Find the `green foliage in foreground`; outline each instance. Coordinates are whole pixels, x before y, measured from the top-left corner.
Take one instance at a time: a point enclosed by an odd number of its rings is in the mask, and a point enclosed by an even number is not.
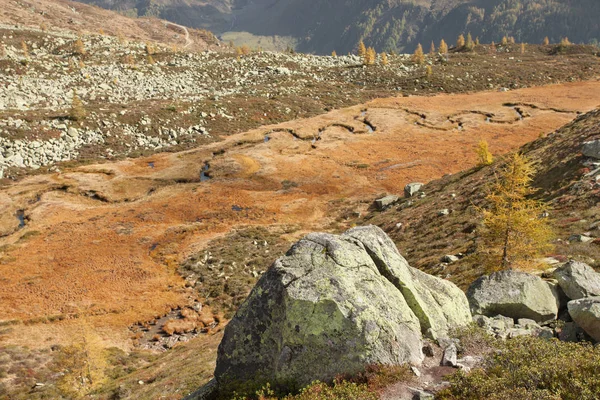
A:
[[[450,378],[451,386],[435,397],[441,400],[478,400],[482,399],[499,400],[540,400],[544,399],[569,400],[591,400],[600,398],[600,348],[585,343],[571,343],[527,337],[513,339],[501,344],[501,348],[488,356],[483,367],[466,374],[459,372]]]

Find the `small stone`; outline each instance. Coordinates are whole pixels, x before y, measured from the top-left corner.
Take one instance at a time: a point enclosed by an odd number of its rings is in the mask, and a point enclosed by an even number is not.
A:
[[[453,255],[446,255],[442,257],[441,261],[447,263],[453,263],[458,261],[459,259],[457,256]]]
[[[389,195],[382,198],[375,200],[375,205],[377,209],[381,211],[384,210],[399,200],[399,197],[394,195]]]
[[[441,364],[443,366],[447,366],[456,367],[457,365],[457,349],[456,344],[452,343],[447,347],[445,348]]]
[[[406,185],[404,189],[405,197],[411,197],[415,195],[420,190],[423,185],[424,184],[417,182],[413,182],[415,183],[410,183]]]
[[[439,217],[440,216],[444,216],[449,215],[450,211],[447,209],[443,209],[438,212]]]

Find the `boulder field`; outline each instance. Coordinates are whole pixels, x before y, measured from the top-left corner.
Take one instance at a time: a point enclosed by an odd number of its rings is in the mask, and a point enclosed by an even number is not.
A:
[[[249,296],[226,327],[219,349],[214,379],[187,399],[204,399],[239,388],[260,387],[269,382],[273,387],[298,388],[317,380],[330,381],[341,374],[355,374],[372,364],[420,366],[425,357],[423,350],[427,340],[434,340],[445,349],[441,365],[460,366],[455,360],[457,340],[451,337],[455,330],[473,322],[498,338],[504,339],[527,335],[571,341],[582,340],[600,340],[600,297],[595,297],[600,275],[587,265],[571,261],[552,271],[550,280],[528,273],[510,270],[483,276],[472,284],[466,294],[451,282],[429,275],[410,266],[384,231],[374,225],[351,229],[343,234],[311,233],[293,245],[285,255],[277,260],[259,280]]]

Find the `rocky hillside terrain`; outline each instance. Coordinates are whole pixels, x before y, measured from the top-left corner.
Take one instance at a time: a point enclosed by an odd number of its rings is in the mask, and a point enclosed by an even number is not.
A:
[[[455,360],[446,333],[463,328],[467,313],[476,314],[482,327],[500,338],[526,331],[532,336],[559,335],[558,327],[532,313],[520,315],[511,323],[463,301],[457,314],[445,307],[444,289],[455,298],[485,271],[468,274],[468,241],[450,240],[470,232],[454,231],[443,223],[463,215],[447,204],[453,193],[429,194],[449,180],[478,175],[483,188],[499,164],[477,169],[476,144],[484,138],[497,158],[521,147],[541,164],[536,185],[546,191],[538,195],[582,213],[569,216],[555,254],[547,262],[565,262],[571,256],[593,267],[593,205],[594,144],[581,156],[583,141],[595,139],[600,63],[594,47],[573,45],[561,53],[556,46],[480,45],[471,52],[426,55],[424,64],[415,64],[409,55],[392,55],[366,67],[356,55],[335,57],[271,52],[241,52],[221,46],[196,52],[177,29],[178,46],[156,39],[135,40],[124,35],[19,25],[1,25],[0,126],[2,180],[0,193],[0,396],[12,399],[59,398],[182,398],[208,382],[217,371],[236,370],[235,364],[227,365],[231,340],[244,317],[243,303],[257,285],[248,302],[263,304],[268,312],[281,313],[261,292],[273,285],[288,302],[300,307],[328,288],[319,307],[345,326],[349,323],[331,305],[343,295],[357,296],[346,308],[360,309],[364,298],[384,288],[399,301],[395,309],[373,301],[351,329],[367,326],[360,345],[371,346],[376,331],[386,339],[386,348],[375,346],[364,360],[413,360],[419,366],[359,373],[362,384],[391,375],[402,378],[398,386],[380,384],[380,395],[391,399],[414,394],[411,388],[429,392],[446,388],[442,378],[458,368],[478,366],[488,348],[478,333],[458,339]],[[570,297],[573,321],[593,308],[593,288],[566,289],[572,280],[568,271],[552,276]],[[279,364],[297,372],[293,356],[305,331],[292,324],[282,337],[282,324],[270,325],[273,340],[290,339]],[[356,267],[356,276],[373,278],[373,286],[358,287],[354,294],[339,290],[336,281],[353,288],[353,278],[339,272]],[[314,268],[307,259],[326,262],[329,271],[318,278],[330,284],[313,286],[302,274]],[[397,348],[389,330],[411,333],[413,348]],[[401,241],[400,228],[424,223],[411,243]],[[407,184],[433,182],[413,190],[420,192],[406,201],[399,199]],[[361,228],[342,234],[353,226],[376,224],[386,231],[399,249],[377,228]],[[335,249],[351,252],[369,267],[357,266]],[[297,291],[289,298],[278,280],[296,277],[289,287]],[[593,335],[581,318],[575,336]],[[404,323],[393,326],[386,322],[391,315],[402,316]],[[455,194],[470,188],[471,182],[459,181]],[[316,370],[331,378],[333,363]],[[380,261],[394,258],[393,274]],[[590,267],[577,267],[584,276],[593,276]],[[541,316],[555,312],[546,302]],[[287,252],[280,267],[268,268]],[[279,360],[276,353],[265,354],[265,360]],[[440,257],[452,257],[443,270]],[[557,315],[569,305],[555,304]],[[465,211],[465,221],[477,218]]]
[[[139,16],[149,15],[158,16],[187,26],[207,29],[218,34],[244,32],[257,36],[291,38],[290,44],[297,44],[298,51],[328,54],[335,50],[341,54],[353,51],[360,38],[378,51],[412,52],[418,42],[428,46],[431,41],[438,43],[443,38],[449,43],[453,43],[459,34],[470,32],[484,42],[499,41],[502,36],[514,36],[517,42],[540,43],[547,35],[553,43],[557,43],[565,36],[577,43],[597,43],[600,38],[600,26],[598,22],[600,7],[595,0],[581,0],[565,2],[557,0],[518,0],[455,0],[333,1],[315,0],[311,1],[289,0],[273,1],[217,0],[205,1],[191,0],[183,1],[85,0],[85,2]]]
[[[191,50],[198,51],[218,48],[219,42],[211,32],[180,27],[166,21],[155,18],[144,18],[132,19],[113,12],[81,3],[64,0],[39,1],[3,1],[0,11],[0,23],[12,25],[37,28],[44,31],[61,29],[69,31],[71,35],[75,33],[100,33],[140,41],[149,41],[161,43],[168,46],[185,47]]]
[[[490,191],[490,185],[502,163],[501,157],[498,164],[490,168],[476,167],[458,174],[450,175],[416,190],[410,198],[403,199],[383,212],[374,212],[365,217],[365,221],[382,226],[390,235],[406,257],[420,269],[442,275],[464,287],[483,272],[476,254],[481,245],[480,228],[476,221],[477,207],[485,206],[485,197]],[[522,148],[522,152],[536,162],[537,170],[533,183],[538,198],[547,202],[557,237],[554,252],[548,255],[547,262],[556,263],[573,258],[596,267],[600,266],[600,256],[596,231],[600,220],[597,208],[599,185],[597,181],[599,158],[592,145],[583,144],[598,139],[600,122],[600,111],[596,110],[579,117],[560,129],[542,136]],[[425,228],[433,222],[440,228],[439,232]],[[439,214],[444,209],[448,214]]]

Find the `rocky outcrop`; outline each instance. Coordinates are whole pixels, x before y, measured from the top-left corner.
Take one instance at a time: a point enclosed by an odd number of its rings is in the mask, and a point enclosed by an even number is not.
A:
[[[434,336],[447,335],[449,329],[467,324],[471,319],[465,295],[454,285],[411,268],[382,230],[373,226],[352,229],[340,236],[320,233],[310,234],[298,242],[263,275],[245,302],[225,329],[224,337],[219,348],[215,377],[220,386],[231,382],[246,381],[304,385],[316,379],[329,380],[341,373],[353,373],[363,369],[368,364],[418,364],[423,360],[421,332]]]
[[[509,317],[514,319],[527,318],[540,322],[556,319],[558,311],[557,300],[547,282],[543,281],[540,277],[517,271],[501,271],[482,277],[475,281],[467,291],[467,295],[470,305],[472,314],[479,314],[491,317],[498,315]]]
[[[590,157],[597,159],[600,159],[600,140],[592,140],[594,141],[589,141],[584,143],[582,149],[583,156]]]
[[[569,299],[574,300],[586,297],[596,296],[600,296],[600,275],[593,268],[586,264],[581,262],[571,260],[563,266],[558,268],[554,271],[553,276],[558,282],[559,285]]]
[[[574,322],[580,327],[591,337],[596,341],[600,341],[600,297],[589,297],[571,301],[568,304],[568,311]]]

